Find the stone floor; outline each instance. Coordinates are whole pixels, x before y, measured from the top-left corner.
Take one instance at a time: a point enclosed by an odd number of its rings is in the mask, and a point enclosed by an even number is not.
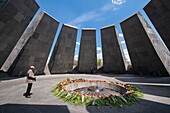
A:
[[[170,113],[170,77],[150,77],[125,74],[121,75],[103,74],[94,75],[86,74],[60,74],[58,75],[51,75],[37,76],[37,81],[33,84],[32,93],[33,93],[32,98],[25,98],[23,95],[27,86],[27,84],[25,84],[25,78],[17,78],[1,77],[0,75],[0,113],[162,113]],[[140,87],[142,92],[143,92],[145,97],[144,98],[140,100],[140,102],[132,106],[128,106],[125,108],[119,108],[101,107],[98,109],[95,107],[89,106],[91,107],[86,107],[74,106],[73,104],[65,103],[61,100],[56,97],[54,97],[50,91],[55,85],[56,84],[63,80],[67,78],[68,77],[76,78],[93,79],[102,79],[112,81],[121,81],[126,83],[133,84]]]

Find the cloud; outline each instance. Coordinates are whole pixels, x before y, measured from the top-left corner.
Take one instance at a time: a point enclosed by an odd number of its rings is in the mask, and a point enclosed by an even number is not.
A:
[[[77,45],[80,45],[80,42],[76,42]]]
[[[86,13],[85,13],[81,15],[72,21],[68,23],[70,24],[73,25],[78,25],[80,23],[86,22],[94,19],[100,16],[101,14],[95,11],[91,11]]]
[[[128,54],[128,53],[127,49],[123,49],[124,53],[124,54]]]
[[[110,11],[115,11],[119,9],[118,7],[114,5],[109,3],[110,4],[106,4],[99,10],[104,13]]]
[[[119,37],[122,38],[124,37],[123,34],[119,34]]]
[[[123,50],[125,57],[126,61],[129,61],[130,63],[130,58],[128,52],[128,50],[127,49],[123,49]]]
[[[121,41],[121,44],[125,44],[125,41]]]
[[[101,47],[97,47],[97,51],[101,51]]]
[[[109,11],[115,11],[119,10],[119,6],[124,3],[125,3],[126,0],[112,0],[112,3],[108,3],[103,5],[100,9],[87,12],[82,14],[76,18],[72,21],[68,22],[68,24],[76,26],[82,26],[80,25],[84,22],[95,20],[96,21],[102,21],[106,19],[103,19],[103,15]],[[100,20],[99,18],[100,16]]]
[[[78,55],[75,55],[74,58],[74,60],[78,60]]]
[[[97,59],[103,59],[102,54],[102,52],[101,52],[97,54]]]
[[[125,0],[112,0],[112,3],[116,5],[121,5],[127,1]]]

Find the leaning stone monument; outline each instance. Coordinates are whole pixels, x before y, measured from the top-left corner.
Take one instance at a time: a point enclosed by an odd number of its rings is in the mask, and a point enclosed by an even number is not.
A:
[[[166,48],[158,37],[149,25],[139,11],[138,13],[132,16],[120,23],[124,36],[132,63],[133,68],[136,73],[142,74],[157,75],[164,76],[170,74],[170,53]]]
[[[144,8],[145,11],[148,16],[152,22],[158,32],[166,45],[170,52],[170,0],[151,0]]]
[[[30,66],[33,65],[35,66],[37,70],[37,74],[44,74],[44,70],[46,63],[55,35],[58,28],[59,22],[44,12],[42,11],[34,20],[31,25],[27,28],[22,37],[23,38],[26,40],[28,40],[23,48],[8,71],[12,76],[21,76],[26,73]],[[27,39],[28,38],[30,39]]]
[[[80,49],[78,61],[78,71],[81,72],[85,73],[89,73],[91,72],[91,68],[93,68],[93,70],[97,70],[97,59],[96,44],[96,29],[90,28],[83,28],[82,31],[82,33],[80,45]]]
[[[63,25],[58,38],[57,41],[56,46],[55,44],[54,50],[51,57],[49,64],[49,69],[52,74],[57,73],[65,73],[72,72],[73,67],[74,55],[76,42],[77,34],[77,30],[79,30],[75,27],[65,24],[63,24]]]
[[[125,58],[123,52],[123,50],[121,46],[121,42],[119,40],[118,31],[117,33],[116,27],[115,25],[112,25],[108,26],[101,28],[101,39],[102,45],[103,61],[103,71],[105,72],[124,73],[125,71],[125,64],[124,66]]]
[[[18,41],[26,28],[39,8],[38,4],[34,1],[36,0],[1,0],[0,3],[0,60],[0,68],[6,60],[8,56],[11,52]]]

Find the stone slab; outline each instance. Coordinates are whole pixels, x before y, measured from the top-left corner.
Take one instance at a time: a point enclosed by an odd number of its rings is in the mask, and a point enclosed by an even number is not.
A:
[[[125,59],[124,55],[123,50],[121,47],[121,43],[119,39],[118,33],[115,25],[110,25],[112,26],[106,26],[108,27],[101,28],[101,38],[102,46],[103,62],[103,71],[105,72],[109,72],[124,73],[125,71],[125,64],[124,66]]]
[[[51,57],[49,64],[49,67],[50,71],[52,74],[57,73],[65,73],[72,72],[73,67],[74,55],[76,43],[77,33],[78,29],[69,25],[63,24],[63,25],[58,38],[57,41],[56,46],[55,44],[54,50]]]
[[[8,56],[11,52],[18,41],[26,28],[39,8],[39,7],[35,0],[1,0],[0,5],[0,60],[0,68],[6,60]]]
[[[144,8],[144,10],[150,19],[156,29],[160,35],[162,39],[166,45],[169,50],[170,50],[170,31],[169,33],[170,29],[170,0],[151,0]]]
[[[80,45],[80,49],[78,61],[78,71],[80,72],[89,73],[91,72],[91,68],[92,66],[94,70],[97,70],[97,59],[96,44],[96,30],[94,29],[82,29],[81,41]]]
[[[141,14],[140,11],[132,16],[120,23],[124,36],[127,46],[128,51],[131,59],[133,68],[136,73],[142,74],[157,75],[164,76],[168,76],[170,73],[170,52],[169,52],[161,41]]]
[[[28,70],[31,65],[34,65],[36,68],[36,74],[43,74],[44,72],[45,67],[49,54],[56,32],[58,28],[59,22],[53,18],[43,11],[42,10],[32,23],[27,29],[22,36],[22,40],[18,43],[18,46],[16,46],[16,50],[14,50],[15,56],[15,57],[17,56],[17,58],[13,61],[12,65],[8,71],[8,72],[10,75],[11,76],[23,76]],[[21,51],[17,52],[17,50],[18,49]],[[22,51],[21,49],[22,47]],[[16,55],[18,54],[18,56]]]

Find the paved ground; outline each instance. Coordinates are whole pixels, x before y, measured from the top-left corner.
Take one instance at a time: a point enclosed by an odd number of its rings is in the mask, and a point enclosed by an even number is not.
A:
[[[32,91],[33,93],[32,98],[26,98],[22,95],[25,91],[27,85],[23,82],[25,82],[25,78],[20,78],[18,79],[5,77],[0,77],[0,113],[162,113],[170,113],[170,77],[143,77],[132,75],[125,74],[123,75],[115,75],[107,74],[97,75],[75,74],[69,75],[71,74],[67,74],[63,75],[62,74],[58,75],[49,75],[39,76],[38,75],[37,80],[33,85]],[[54,97],[50,91],[58,82],[63,80],[67,78],[68,77],[76,78],[95,79],[103,79],[111,81],[121,81],[132,84],[141,87],[141,91],[145,93],[145,98],[140,100],[140,102],[133,106],[127,106],[126,108],[122,109],[106,107],[102,107],[98,110],[97,108],[93,107],[83,107],[75,106],[71,104],[62,102],[63,101],[59,99],[55,97]]]

